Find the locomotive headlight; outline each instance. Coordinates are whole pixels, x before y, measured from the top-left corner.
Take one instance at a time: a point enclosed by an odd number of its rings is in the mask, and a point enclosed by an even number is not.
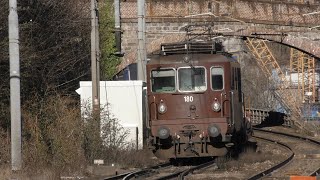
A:
[[[215,124],[211,124],[213,125],[209,125],[208,130],[208,134],[212,137],[217,137],[220,133],[221,131],[219,126]]]
[[[167,139],[168,138],[170,134],[170,130],[166,127],[160,127],[158,130],[158,135],[160,139]]]
[[[162,114],[163,114],[167,111],[167,107],[163,101],[161,99],[161,101],[158,107],[158,112]]]
[[[221,106],[219,102],[217,101],[215,101],[212,105],[212,107],[213,111],[217,112],[221,110]]]

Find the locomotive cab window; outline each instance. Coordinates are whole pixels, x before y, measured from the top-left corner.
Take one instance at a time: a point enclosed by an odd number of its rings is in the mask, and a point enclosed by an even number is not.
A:
[[[207,88],[206,83],[206,71],[204,67],[184,67],[178,69],[178,75],[179,91],[182,92],[199,92],[206,91]]]
[[[151,82],[152,88],[151,86],[152,92],[159,92],[168,93],[175,92],[175,70],[173,69],[158,69],[156,70],[152,70],[151,73]]]
[[[213,90],[220,90],[224,89],[224,69],[221,67],[212,67],[211,70],[211,85]]]

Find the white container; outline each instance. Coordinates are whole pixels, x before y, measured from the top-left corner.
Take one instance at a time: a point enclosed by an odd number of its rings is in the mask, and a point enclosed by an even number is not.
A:
[[[142,103],[142,95],[143,85],[142,81],[100,81],[100,108],[106,107],[108,102],[108,108],[110,112],[113,117],[118,119],[120,124],[125,130],[130,131],[125,141],[134,145],[138,145],[138,149],[142,149],[143,145],[143,126]],[[82,108],[81,109],[82,113],[84,111],[87,104],[92,104],[92,81],[80,81],[80,88],[75,91],[80,95]]]

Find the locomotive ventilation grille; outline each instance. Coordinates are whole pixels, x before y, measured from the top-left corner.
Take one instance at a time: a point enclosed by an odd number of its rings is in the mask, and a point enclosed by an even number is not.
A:
[[[221,53],[225,52],[223,50],[222,42],[208,41],[206,42],[185,42],[175,43],[165,44],[161,44],[161,54],[164,55],[183,54],[194,54],[199,53],[212,54]]]

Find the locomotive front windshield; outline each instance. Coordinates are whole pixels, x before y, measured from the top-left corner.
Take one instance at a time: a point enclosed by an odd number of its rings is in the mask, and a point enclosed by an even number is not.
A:
[[[178,69],[178,77],[179,91],[184,92],[199,92],[204,91],[207,89],[206,82],[206,77],[205,68],[203,67],[184,67]]]
[[[169,92],[167,93],[175,92],[175,74],[176,74],[174,69],[158,69],[156,70],[152,70],[151,73],[152,91],[153,92]]]

